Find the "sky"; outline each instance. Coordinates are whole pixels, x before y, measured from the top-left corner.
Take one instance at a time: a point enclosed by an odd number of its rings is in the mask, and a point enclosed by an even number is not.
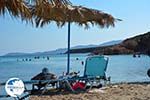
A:
[[[97,45],[108,41],[117,40],[121,40],[141,34],[150,31],[150,7],[149,9],[150,0],[69,0],[75,5],[80,5],[91,8],[97,9],[110,14],[116,18],[122,19],[123,21],[115,23],[115,27],[106,28],[102,29],[96,26],[89,28],[91,29],[85,30],[84,27],[80,27],[74,24],[71,24],[71,46],[82,45],[96,44]],[[0,55],[3,55],[7,53],[14,52],[27,52],[25,53],[40,52],[54,50],[58,48],[66,48],[67,46],[67,25],[62,28],[58,28],[55,23],[49,24],[42,28],[35,28],[35,27],[31,25],[21,21],[18,19],[13,18],[9,15],[4,15],[6,16],[0,16]]]

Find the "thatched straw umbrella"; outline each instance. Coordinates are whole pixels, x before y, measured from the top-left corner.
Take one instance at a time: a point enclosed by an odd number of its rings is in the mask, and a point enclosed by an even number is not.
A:
[[[16,17],[20,17],[24,20],[30,21],[32,17],[30,9],[31,6],[35,4],[35,2],[40,2],[38,3],[44,2],[48,2],[52,4],[58,3],[61,4],[65,5],[70,3],[70,1],[68,0],[0,0],[0,15],[6,15],[4,14],[9,13],[11,16]]]
[[[30,10],[27,5],[25,1],[26,0],[0,0],[0,15],[6,15],[4,14],[9,13],[11,16],[16,17],[21,17],[23,21],[24,20],[28,20],[32,18]]]
[[[116,25],[114,24],[116,20],[120,20],[118,19],[116,19],[112,16],[111,15],[98,10],[88,8],[80,6],[72,6],[72,4],[71,3],[66,5],[67,4],[61,4],[57,2],[53,3],[48,2],[48,0],[43,1],[37,2],[36,2],[34,7],[32,7],[32,12],[35,19],[36,26],[39,27],[37,26],[43,27],[43,26],[52,22],[56,22],[57,26],[60,27],[64,26],[67,22],[68,24],[68,52],[67,50],[68,55],[67,70],[67,74],[69,73],[70,61],[70,24],[74,22],[80,26],[85,26],[85,28],[89,28],[89,26],[90,24],[94,26],[100,26],[100,28],[109,28],[107,27],[112,26]],[[55,0],[53,1],[58,1],[56,0]]]
[[[67,74],[69,73],[70,61],[70,24],[74,22],[80,26],[85,26],[85,28],[89,28],[89,26],[90,24],[94,26],[100,26],[100,28],[107,28],[110,26],[114,26],[114,22],[119,19],[116,19],[112,16],[111,15],[98,10],[88,8],[80,6],[74,6],[68,1],[67,1],[64,3],[56,2],[62,0],[53,0],[54,2],[53,3],[48,0],[39,0],[35,2],[35,4],[32,8],[32,12],[35,19],[36,26],[39,27],[37,26],[43,27],[43,26],[52,22],[56,22],[57,26],[60,27],[64,26],[67,22],[68,24],[68,49],[67,53],[68,55],[67,70]]]

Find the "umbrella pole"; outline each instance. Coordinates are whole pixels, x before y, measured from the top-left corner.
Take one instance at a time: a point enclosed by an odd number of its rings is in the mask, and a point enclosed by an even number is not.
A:
[[[68,22],[68,45],[67,58],[67,73],[65,74],[69,74],[70,66],[70,22]]]

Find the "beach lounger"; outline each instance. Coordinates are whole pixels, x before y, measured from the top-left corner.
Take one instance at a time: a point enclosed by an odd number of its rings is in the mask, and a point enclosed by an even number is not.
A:
[[[106,77],[106,72],[108,61],[108,57],[97,55],[96,56],[92,56],[87,58],[86,61],[85,65],[84,74],[82,77],[76,77],[65,79],[69,81],[65,82],[69,85],[66,86],[69,86],[70,90],[75,91],[78,89],[81,90],[79,89],[83,90],[87,89],[88,86],[89,88],[89,89],[93,87],[101,87],[102,85],[101,81],[105,82],[104,83],[104,85],[106,85],[108,80],[110,84],[110,77]]]
[[[100,84],[100,81],[103,80],[105,84],[106,84],[108,80],[110,84],[110,77],[107,78],[106,76],[106,72],[108,63],[108,59],[109,61],[108,57],[97,55],[96,56],[92,56],[87,58],[86,61],[84,73],[84,77],[88,78],[92,78],[90,80],[90,82],[94,83],[93,82]]]

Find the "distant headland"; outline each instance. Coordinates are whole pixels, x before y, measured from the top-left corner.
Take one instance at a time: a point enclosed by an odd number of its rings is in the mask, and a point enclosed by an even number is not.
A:
[[[109,55],[125,54],[133,54],[135,53],[146,54],[150,55],[150,32],[146,32],[148,33],[145,33],[141,35],[136,36],[131,38],[126,39],[120,43],[118,44],[106,46],[102,46],[89,48],[73,49],[69,52],[74,53],[95,53]]]

